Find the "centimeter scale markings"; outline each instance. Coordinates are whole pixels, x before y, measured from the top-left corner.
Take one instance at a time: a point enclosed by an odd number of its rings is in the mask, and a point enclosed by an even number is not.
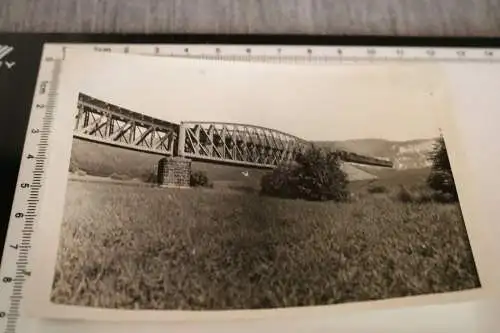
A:
[[[44,173],[49,150],[49,138],[55,107],[58,88],[58,79],[66,48],[75,48],[88,51],[138,54],[142,55],[184,57],[203,59],[234,61],[282,62],[286,63],[295,62],[321,65],[330,62],[404,61],[417,62],[423,61],[442,62],[495,62],[500,61],[500,49],[470,48],[389,47],[374,47],[350,46],[346,47],[326,46],[278,46],[246,45],[171,44],[163,45],[139,44],[64,44],[50,43],[45,46],[41,60],[25,142],[15,195],[0,269],[0,325],[5,333],[16,333],[23,321],[20,311],[24,284],[30,276],[29,261],[29,253],[36,228],[37,215],[41,205]]]
[[[304,62],[310,64],[322,64],[326,62],[352,61],[356,62],[363,61],[408,61],[412,62],[419,61],[444,62],[457,61],[478,62],[500,61],[500,50],[496,49],[448,47],[447,48],[423,47],[374,47],[352,46],[341,47],[329,46],[277,46],[255,45],[241,45],[173,44],[165,45],[135,44],[129,45],[108,43],[110,44],[51,44],[60,50],[58,56],[62,57],[67,47],[93,51],[158,56],[168,56],[233,61],[285,62]]]
[[[18,322],[20,315],[20,306],[23,296],[23,290],[24,284],[31,274],[29,267],[29,253],[32,243],[32,237],[36,227],[36,220],[40,205],[45,164],[48,156],[50,127],[52,123],[57,91],[58,78],[61,63],[45,56],[47,52],[44,51],[42,60],[37,79],[32,107],[23,150],[17,185],[4,247],[1,270],[0,305],[0,323],[6,332],[10,333],[17,332]]]

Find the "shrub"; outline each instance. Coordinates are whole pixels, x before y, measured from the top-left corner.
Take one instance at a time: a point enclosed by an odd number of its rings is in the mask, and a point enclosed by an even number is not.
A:
[[[429,203],[433,201],[433,195],[426,192],[419,192],[415,197],[415,202],[422,203]]]
[[[427,180],[429,187],[438,193],[442,193],[437,195],[446,194],[447,197],[457,201],[458,197],[452,171],[444,139],[442,134],[437,140],[430,154],[429,158],[432,163],[431,171]]]
[[[206,173],[202,171],[196,171],[191,173],[190,178],[190,186],[195,187],[212,187],[212,185]]]
[[[371,193],[385,193],[387,192],[387,188],[385,186],[379,185],[375,185],[377,186],[372,186],[368,188],[368,192]]]
[[[452,194],[439,191],[435,191],[431,190],[427,187],[423,187],[407,188],[401,185],[399,190],[396,194],[396,199],[401,202],[406,203],[417,203],[421,204],[430,203],[455,203],[455,198]]]
[[[456,202],[456,196],[453,195],[453,194],[437,191],[432,196],[432,200],[439,203],[452,203]]]
[[[111,179],[118,180],[130,180],[130,177],[127,175],[120,174],[114,173],[109,176]]]
[[[147,183],[158,183],[158,176],[155,172],[151,172],[151,173],[144,174],[141,178],[141,180]]]
[[[277,197],[294,199],[300,197],[299,192],[297,186],[298,178],[296,168],[298,166],[291,164],[282,164],[275,169],[270,173],[264,175],[261,179],[261,194]]]
[[[71,173],[75,173],[80,170],[77,163],[75,161],[71,160],[69,166],[69,172]]]
[[[229,185],[228,188],[232,190],[248,193],[254,193],[258,191],[254,187],[242,185]]]
[[[87,173],[85,171],[81,170],[77,170],[75,173],[75,175],[80,176],[82,177],[87,175]]]
[[[261,193],[265,195],[274,196],[284,198],[303,199],[313,201],[324,201],[329,200],[344,201],[350,198],[347,188],[347,175],[340,168],[340,159],[338,153],[334,152],[327,152],[314,146],[302,153],[299,153],[296,157],[295,162],[283,164],[278,167],[261,179]]]
[[[406,203],[410,203],[415,201],[415,198],[412,192],[410,192],[407,188],[403,187],[401,187],[397,194],[397,199],[402,202]]]

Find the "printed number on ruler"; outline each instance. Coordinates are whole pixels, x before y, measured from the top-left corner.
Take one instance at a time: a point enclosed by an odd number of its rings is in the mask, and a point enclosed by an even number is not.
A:
[[[57,92],[57,80],[60,69],[60,62],[57,55],[52,54],[45,49],[42,57],[26,136],[16,190],[3,253],[1,269],[1,280],[3,285],[0,291],[0,327],[4,328],[3,332],[10,333],[17,332],[20,316],[19,312],[26,280],[31,276],[29,264],[29,254],[36,225],[35,221],[38,213],[43,181],[43,175],[47,156],[55,99]]]
[[[334,46],[281,46],[259,45],[217,45],[195,44],[164,44],[160,45],[142,44],[76,44],[69,46],[60,46],[63,50],[67,47],[89,49],[98,52],[105,52],[159,56],[168,56],[224,60],[276,62],[302,62],[317,63],[347,61],[437,61],[483,61],[500,61],[500,53],[494,49],[474,48],[440,47],[431,48],[427,47],[378,47],[348,46],[344,47]]]

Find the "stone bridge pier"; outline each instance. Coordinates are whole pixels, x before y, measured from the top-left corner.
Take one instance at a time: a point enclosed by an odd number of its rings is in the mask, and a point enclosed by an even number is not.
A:
[[[175,156],[171,157],[167,157],[163,158],[158,162],[157,175],[157,180],[158,184],[162,187],[175,187],[179,188],[190,187],[191,167],[192,160],[182,157]]]

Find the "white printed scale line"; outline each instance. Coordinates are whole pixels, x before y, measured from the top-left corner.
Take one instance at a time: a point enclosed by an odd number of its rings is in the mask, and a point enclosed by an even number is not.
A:
[[[5,317],[3,333],[17,333],[20,316],[20,308],[25,284],[30,275],[29,262],[29,257],[41,196],[45,164],[48,156],[49,140],[54,113],[58,86],[58,81],[61,65],[60,61],[52,61],[42,61],[31,111],[29,125],[24,146],[17,187],[5,243],[1,269],[2,277],[1,283],[6,287],[2,288],[0,303],[0,319]],[[31,178],[31,182],[27,181]]]

